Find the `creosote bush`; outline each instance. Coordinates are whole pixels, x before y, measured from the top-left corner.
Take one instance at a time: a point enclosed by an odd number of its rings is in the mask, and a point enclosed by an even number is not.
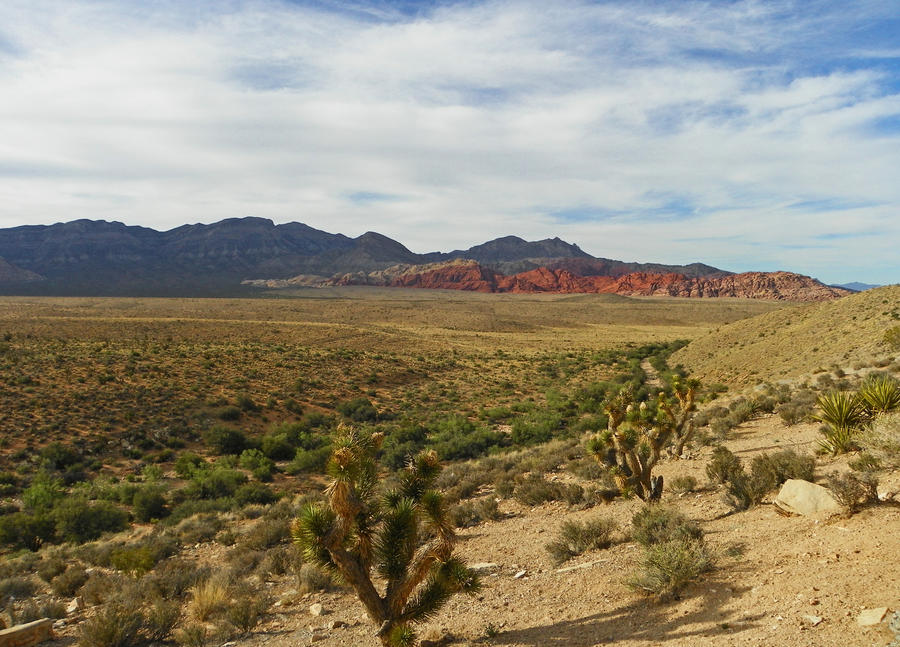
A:
[[[674,508],[658,504],[656,505],[647,505],[632,516],[631,538],[645,547],[656,544],[674,540],[694,540],[702,537],[702,531],[696,523]]]
[[[713,557],[703,540],[672,540],[646,547],[639,572],[634,575],[627,581],[634,589],[663,598],[676,597],[683,588],[704,573],[712,570],[714,563]]]
[[[724,446],[720,445],[713,450],[712,456],[705,469],[710,482],[717,484],[723,484],[731,480],[733,476],[743,470],[740,459],[733,453]]]
[[[702,531],[697,524],[675,509],[657,504],[649,504],[639,511],[632,517],[632,538],[645,548],[639,571],[628,578],[628,584],[637,590],[663,598],[676,597],[685,586],[713,567],[714,560],[702,537]]]
[[[590,550],[596,550],[608,548],[612,543],[613,535],[617,528],[613,520],[606,518],[595,518],[583,522],[569,521],[563,523],[555,540],[547,544],[546,548],[554,564],[559,565],[570,559]]]
[[[827,484],[835,498],[845,509],[849,515],[859,511],[862,507],[879,501],[877,489],[879,484],[877,476],[871,472],[841,474],[836,473],[829,476]]]

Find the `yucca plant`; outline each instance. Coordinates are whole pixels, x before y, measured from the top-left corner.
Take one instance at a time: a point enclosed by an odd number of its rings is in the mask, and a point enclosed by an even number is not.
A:
[[[622,491],[631,491],[643,500],[657,500],[662,493],[662,476],[652,477],[652,471],[662,456],[664,450],[668,449],[671,456],[679,457],[694,431],[693,416],[696,409],[695,395],[700,383],[693,379],[682,381],[676,378],[673,382],[673,398],[661,393],[651,407],[645,401],[635,406],[631,395],[621,392],[607,402],[604,410],[608,417],[607,429],[593,437],[588,443],[587,449],[598,461],[612,464],[611,473]]]
[[[369,435],[352,428],[340,427],[327,469],[332,481],[326,491],[326,505],[311,504],[304,507],[292,525],[292,537],[301,547],[307,560],[337,572],[355,591],[377,628],[376,635],[384,646],[401,647],[416,644],[412,624],[432,618],[456,592],[475,593],[480,588],[477,575],[452,554],[456,540],[441,494],[432,488],[441,467],[433,451],[419,453],[400,473],[397,487],[378,494],[379,475],[375,455],[384,436],[379,433]],[[384,581],[383,587],[376,586],[375,575]]]
[[[859,396],[863,401],[865,409],[872,415],[882,414],[900,408],[900,383],[890,377],[884,376],[868,379],[864,382],[859,391]]]
[[[858,428],[865,418],[865,408],[864,401],[856,394],[851,394],[843,392],[831,392],[818,397],[817,402],[820,412],[813,417],[816,420],[825,424],[822,432],[825,438],[819,441],[819,445],[823,451],[836,455],[857,449],[855,439],[858,434]]]

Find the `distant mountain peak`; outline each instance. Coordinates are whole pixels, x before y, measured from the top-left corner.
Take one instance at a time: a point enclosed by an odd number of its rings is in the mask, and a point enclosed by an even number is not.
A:
[[[399,242],[372,230],[354,238],[318,230],[297,221],[277,225],[269,218],[250,216],[206,224],[187,224],[165,231],[98,220],[80,220],[48,226],[39,225],[0,229],[0,256],[10,265],[0,276],[0,290],[23,294],[134,295],[187,295],[236,294],[244,281],[281,282],[303,275],[304,286],[337,277],[375,276],[365,280],[382,281],[392,266],[411,268],[454,261],[457,265],[431,267],[446,274],[441,281],[457,275],[470,288],[479,282],[496,283],[506,292],[505,281],[515,282],[515,290],[528,291],[530,285],[544,285],[549,289],[558,281],[564,290],[575,290],[580,285],[596,285],[640,272],[656,275],[678,275],[690,280],[729,276],[726,272],[698,263],[686,266],[630,263],[596,258],[557,236],[532,242],[511,234],[462,250],[416,254]],[[32,278],[29,284],[9,279],[13,276]],[[421,270],[406,270],[409,281]],[[458,264],[459,259],[468,259],[468,264]]]

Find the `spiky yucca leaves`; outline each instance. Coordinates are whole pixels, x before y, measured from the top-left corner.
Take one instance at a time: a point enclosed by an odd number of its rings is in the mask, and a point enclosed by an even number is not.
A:
[[[820,412],[813,417],[816,420],[825,424],[822,432],[825,437],[819,441],[819,445],[823,451],[836,455],[850,451],[857,448],[855,440],[858,434],[858,428],[865,418],[865,408],[864,401],[858,395],[841,392],[831,392],[818,397],[817,402]]]
[[[890,377],[884,376],[866,380],[860,388],[859,395],[863,402],[866,410],[872,415],[884,414],[900,407],[900,383]]]
[[[455,593],[475,593],[479,586],[477,575],[452,555],[456,538],[440,493],[432,489],[441,467],[434,452],[424,452],[413,458],[399,476],[397,487],[377,495],[378,472],[375,455],[382,439],[380,434],[367,435],[351,428],[342,427],[327,469],[332,481],[327,490],[327,505],[306,505],[292,525],[292,534],[308,560],[336,571],[352,586],[378,628],[377,635],[383,645],[402,647],[416,643],[412,624],[432,618]],[[384,579],[383,593],[373,584],[373,574]]]
[[[652,471],[667,447],[673,457],[679,457],[694,431],[693,416],[696,409],[695,396],[700,383],[694,379],[682,381],[676,378],[673,382],[673,396],[660,395],[651,403],[643,402],[635,406],[631,395],[622,391],[608,401],[604,409],[609,419],[607,429],[593,437],[588,443],[587,448],[598,461],[615,463],[611,466],[611,473],[622,491],[632,491],[643,500],[658,498],[661,492],[661,477],[653,478]]]

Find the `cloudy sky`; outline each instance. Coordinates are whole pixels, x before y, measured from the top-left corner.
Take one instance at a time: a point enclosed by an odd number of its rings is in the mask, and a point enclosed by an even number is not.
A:
[[[709,263],[732,271],[790,269],[828,281],[899,282],[900,272],[900,3],[890,0],[692,2],[537,0],[415,2],[411,1],[145,0],[4,0],[0,5],[0,225],[45,224],[82,218],[113,220],[159,228],[252,215],[353,235],[376,229],[419,252],[464,248],[508,233],[531,239],[558,236],[595,255],[625,260]]]

